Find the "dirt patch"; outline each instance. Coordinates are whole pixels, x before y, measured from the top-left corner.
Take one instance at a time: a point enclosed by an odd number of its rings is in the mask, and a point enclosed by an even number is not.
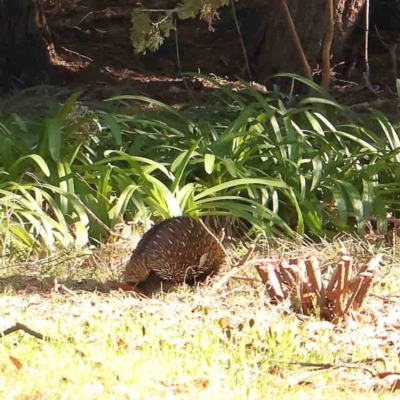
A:
[[[196,20],[178,20],[177,34],[167,38],[157,52],[143,55],[135,54],[130,38],[131,23],[130,14],[134,8],[162,9],[175,7],[177,1],[155,0],[124,0],[44,0],[46,19],[53,37],[55,53],[53,57],[54,71],[52,82],[66,86],[73,91],[83,91],[82,99],[97,100],[120,94],[142,94],[170,104],[184,103],[207,93],[209,88],[200,80],[190,80],[183,82],[180,72],[214,74],[230,81],[246,77],[247,72],[238,32],[230,7],[220,8],[220,14],[214,25],[215,31],[210,31],[207,22]],[[398,110],[390,57],[388,52],[372,34],[370,45],[370,63],[373,87],[375,92],[365,88],[365,81],[362,73],[365,68],[362,56],[362,45],[358,46],[357,64],[350,78],[346,80],[339,74],[333,76],[332,92],[339,102],[350,105],[364,104],[366,109],[371,105],[391,113]],[[257,40],[259,5],[248,0],[245,7],[244,2],[236,4],[236,10],[244,43],[249,53]],[[333,72],[341,69],[340,63]]]
[[[130,93],[140,93],[170,103],[188,100],[190,96],[180,76],[180,72],[199,72],[232,78],[244,76],[244,60],[237,31],[230,8],[221,9],[220,19],[215,21],[215,32],[209,31],[207,22],[195,20],[178,21],[178,36],[173,35],[166,40],[157,52],[144,55],[135,54],[130,38],[131,21],[130,14],[133,8],[141,6],[139,1],[55,0],[44,0],[46,18],[53,37],[55,50],[53,63],[56,67],[55,79],[71,88],[84,91],[84,97],[95,98],[103,98],[113,94]],[[159,0],[145,2],[142,7],[157,9],[162,8]],[[251,41],[252,32],[257,28],[248,24],[249,28],[242,32],[246,40]],[[239,8],[237,13],[254,18],[254,12]],[[202,89],[197,82],[193,89]]]

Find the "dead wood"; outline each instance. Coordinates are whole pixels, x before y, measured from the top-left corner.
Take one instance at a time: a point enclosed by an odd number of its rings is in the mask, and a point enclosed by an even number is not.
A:
[[[344,254],[340,258],[330,277],[323,277],[318,258],[314,255],[310,255],[304,258],[292,259],[260,259],[251,261],[259,274],[269,296],[277,302],[289,300],[293,310],[306,315],[317,314],[324,319],[337,323],[344,320],[363,307],[366,298],[370,290],[375,273],[382,259],[382,255],[378,254],[359,267],[358,271],[353,273],[353,258]]]

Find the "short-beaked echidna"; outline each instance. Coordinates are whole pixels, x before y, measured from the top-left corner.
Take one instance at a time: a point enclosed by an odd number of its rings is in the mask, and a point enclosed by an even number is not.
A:
[[[143,235],[128,264],[125,271],[125,281],[130,284],[144,286],[148,280],[153,287],[155,281],[168,287],[174,284],[185,283],[189,285],[193,285],[198,282],[204,281],[207,277],[217,273],[226,263],[226,256],[224,251],[216,240],[203,225],[201,221],[187,217],[174,217],[155,225]]]

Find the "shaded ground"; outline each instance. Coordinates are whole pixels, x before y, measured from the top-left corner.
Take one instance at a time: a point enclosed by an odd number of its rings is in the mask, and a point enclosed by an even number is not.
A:
[[[136,7],[158,9],[166,7],[166,1],[152,0],[141,2],[137,0],[122,1],[118,0],[44,0],[46,16],[54,40],[55,54],[53,62],[57,67],[56,80],[72,90],[83,91],[83,99],[103,99],[113,95],[124,94],[142,94],[172,104],[184,102],[191,99],[195,91],[196,97],[208,87],[202,80],[190,81],[186,84],[180,78],[180,72],[199,72],[235,80],[246,76],[245,62],[237,30],[230,7],[221,8],[220,18],[215,21],[215,32],[209,31],[206,21],[190,20],[178,21],[178,36],[169,37],[156,53],[149,52],[145,55],[135,54],[130,38],[131,21],[129,12]],[[366,88],[362,74],[363,60],[359,56],[358,65],[350,79],[344,79],[339,75],[334,75],[333,92],[339,101],[348,104],[364,104],[392,112],[397,110],[394,81],[389,53],[372,34],[370,50],[370,62],[374,87],[379,89],[376,94]],[[238,3],[236,7],[242,35],[247,49],[254,47],[254,39],[257,35],[259,17],[256,6],[252,8],[245,8]],[[333,71],[340,70],[340,64]],[[178,63],[177,49],[179,53]]]
[[[177,37],[168,38],[157,52],[144,55],[135,54],[130,38],[130,12],[134,7],[138,7],[139,1],[127,1],[59,0],[45,0],[46,18],[53,36],[56,54],[53,61],[59,68],[56,76],[70,88],[84,90],[84,96],[92,98],[104,98],[110,95],[128,93],[141,93],[173,104],[175,99],[184,100],[190,97],[187,88],[179,77],[180,70],[187,72],[213,73],[219,76],[244,77],[244,60],[237,31],[229,9],[222,10],[221,19],[216,21],[215,32],[210,32],[206,22],[197,20],[179,21]],[[247,30],[241,30],[244,38],[248,43],[258,26],[246,23]],[[239,16],[257,21],[254,10],[238,9]],[[203,83],[197,82],[189,87],[197,91],[203,87]],[[159,8],[156,0],[143,5],[150,8]],[[177,57],[177,46],[179,50],[179,63]]]

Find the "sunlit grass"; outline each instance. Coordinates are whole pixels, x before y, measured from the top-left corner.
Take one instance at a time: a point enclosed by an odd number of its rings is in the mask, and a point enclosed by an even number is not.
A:
[[[136,399],[159,398],[221,398],[221,393],[231,399],[276,397],[287,398],[305,391],[317,396],[330,396],[338,389],[344,389],[345,397],[356,398],[358,389],[345,395],[349,382],[337,381],[338,372],[321,372],[313,379],[322,386],[306,390],[293,382],[308,369],[284,364],[288,362],[339,363],[346,360],[355,362],[382,353],[379,343],[371,344],[368,330],[361,329],[355,334],[334,332],[332,328],[312,330],[312,323],[302,323],[293,316],[284,316],[281,310],[266,306],[260,293],[253,291],[236,292],[226,295],[210,297],[200,291],[193,294],[185,292],[174,294],[162,299],[140,300],[118,296],[100,297],[94,294],[82,295],[77,299],[54,296],[31,295],[24,297],[1,297],[2,310],[8,310],[1,318],[1,327],[5,328],[19,320],[53,339],[49,344],[28,336],[15,333],[2,339],[0,365],[3,372],[1,393],[3,398],[69,398],[102,399],[117,398]],[[10,360],[11,355],[23,364],[19,371]],[[364,375],[356,371],[348,374],[362,381]],[[389,363],[397,367],[398,361],[393,358]]]
[[[380,357],[385,358],[389,372],[399,370],[398,350],[391,337],[400,320],[400,305],[395,298],[385,305],[380,298],[371,295],[367,311],[362,319],[340,329],[314,318],[299,318],[283,306],[271,306],[259,280],[250,267],[239,274],[248,280],[233,279],[230,288],[215,289],[207,286],[194,290],[182,288],[168,295],[157,295],[150,299],[141,299],[117,292],[106,295],[86,292],[62,293],[52,290],[32,292],[32,287],[11,295],[6,292],[0,297],[0,331],[20,322],[49,337],[49,342],[41,341],[22,332],[15,332],[0,339],[0,397],[6,399],[213,399],[318,398],[385,398],[389,392],[373,392],[373,381],[369,373],[359,369],[343,368],[314,372],[309,368],[292,363],[355,363]],[[319,251],[319,258],[327,264],[344,245],[351,255],[361,260],[367,253],[368,244],[344,237],[340,243],[296,247],[287,242],[277,242],[268,250],[266,245],[258,247],[256,256],[294,256],[309,251]],[[399,289],[398,266],[392,257],[378,274],[373,292],[380,295],[392,294]],[[386,370],[382,363],[376,361],[370,368],[380,372]],[[17,359],[22,365],[15,365],[9,357]]]

